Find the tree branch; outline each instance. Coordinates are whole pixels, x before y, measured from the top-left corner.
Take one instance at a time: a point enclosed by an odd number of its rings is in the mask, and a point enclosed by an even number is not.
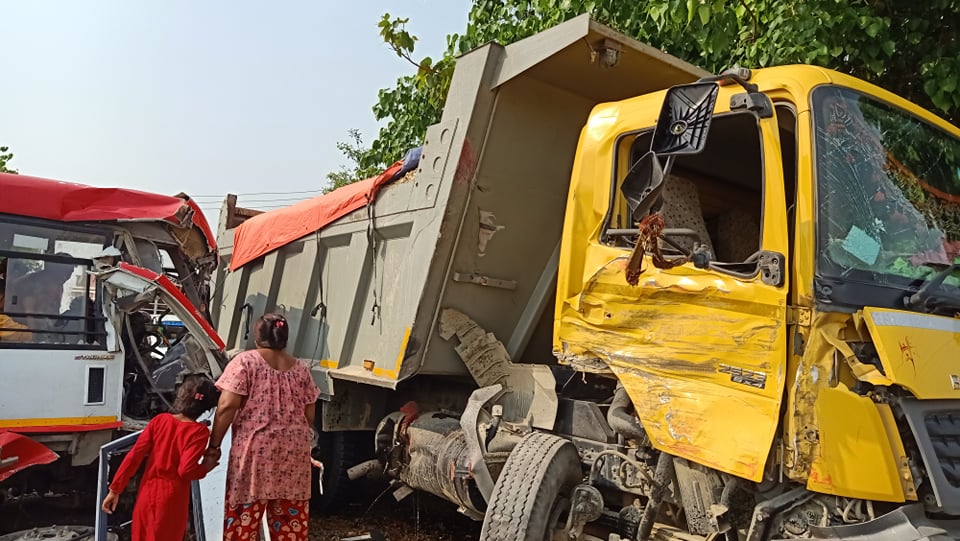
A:
[[[398,47],[388,42],[388,45],[395,53],[399,57],[406,60],[417,68],[431,73],[435,73],[435,69],[431,67],[427,67],[417,62],[410,57],[409,54],[404,51]]]
[[[757,38],[758,19],[750,7],[746,4],[745,0],[739,0],[739,3],[743,6],[750,16],[753,22],[753,28],[751,41],[755,42]]]

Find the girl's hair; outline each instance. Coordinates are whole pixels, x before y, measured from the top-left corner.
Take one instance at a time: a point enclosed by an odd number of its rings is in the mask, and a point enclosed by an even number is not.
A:
[[[266,313],[257,321],[254,329],[255,343],[259,347],[277,350],[281,350],[285,348],[287,344],[289,335],[289,326],[286,319],[282,315],[274,313]]]
[[[172,413],[178,413],[194,420],[200,417],[203,413],[212,409],[216,406],[219,398],[219,393],[214,383],[207,376],[200,374],[192,374],[185,377],[177,389],[175,400],[172,407]]]

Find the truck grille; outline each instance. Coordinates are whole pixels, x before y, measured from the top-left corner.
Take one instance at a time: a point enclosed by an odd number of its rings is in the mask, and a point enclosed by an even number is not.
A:
[[[960,515],[960,400],[929,400],[903,399],[900,404],[918,446],[933,493],[941,510],[949,515]]]
[[[956,410],[944,412],[930,413],[925,415],[923,421],[928,433],[937,460],[947,482],[954,487],[960,487],[960,407]]]

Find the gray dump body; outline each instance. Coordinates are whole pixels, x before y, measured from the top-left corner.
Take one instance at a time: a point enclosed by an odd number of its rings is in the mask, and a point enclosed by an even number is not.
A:
[[[551,338],[557,262],[569,182],[579,136],[591,109],[599,103],[627,98],[697,79],[705,72],[581,16],[507,47],[490,43],[459,58],[440,123],[428,129],[419,169],[413,179],[390,184],[380,191],[370,214],[364,208],[231,273],[219,273],[211,310],[228,349],[252,348],[252,335],[245,337],[247,304],[255,317],[267,310],[284,310],[290,323],[292,352],[298,357],[315,360],[315,380],[326,393],[333,393],[338,379],[392,388],[414,375],[467,375],[467,370],[453,348],[436,332],[441,308],[458,308],[502,341],[514,361],[532,363],[552,362]],[[221,217],[220,251],[225,266],[233,250],[233,234]],[[616,67],[603,66],[603,46],[621,49]],[[321,282],[327,313],[325,320],[310,311],[320,303]],[[374,253],[368,240],[368,227],[378,239]]]

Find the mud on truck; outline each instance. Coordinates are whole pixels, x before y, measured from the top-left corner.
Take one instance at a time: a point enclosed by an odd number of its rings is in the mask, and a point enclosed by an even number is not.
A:
[[[178,378],[190,372],[218,376],[226,360],[208,314],[210,276],[218,264],[214,236],[196,204],[183,194],[174,197],[121,189],[98,188],[22,175],[0,174],[0,296],[4,302],[0,306],[0,500],[11,504],[23,499],[69,495],[91,501],[97,486],[97,460],[100,447],[125,432],[139,431],[153,415],[168,409]]]
[[[350,476],[379,475],[392,479],[399,497],[413,489],[444,497],[481,522],[483,541],[574,539],[955,539],[960,511],[960,219],[960,130],[898,96],[841,73],[810,66],[734,69],[715,76],[582,17],[508,46],[489,44],[459,57],[441,121],[428,129],[423,147],[377,177],[318,198],[252,217],[228,204],[220,225],[221,269],[212,312],[229,351],[251,347],[251,320],[264,311],[284,311],[291,325],[293,353],[309,361],[324,399],[318,427],[326,462],[324,505],[342,498]]]

